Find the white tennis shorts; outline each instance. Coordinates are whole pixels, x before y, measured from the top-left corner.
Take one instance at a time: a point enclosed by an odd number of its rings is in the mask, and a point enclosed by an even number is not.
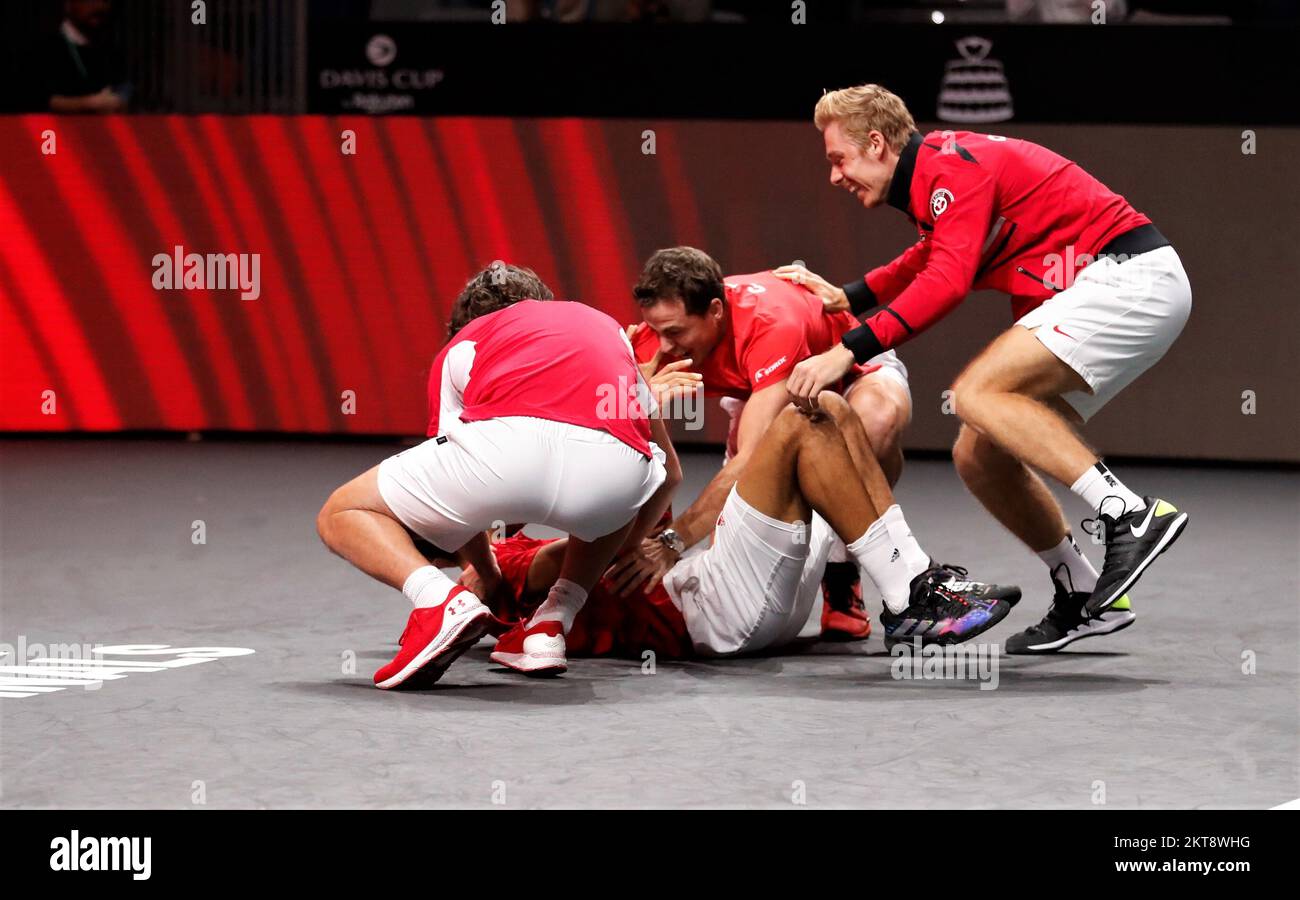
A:
[[[826,521],[814,513],[810,524],[783,522],[759,512],[742,499],[733,486],[714,531],[713,542],[705,551],[684,558],[664,577],[664,587],[681,612],[697,654],[713,656],[734,655],[787,644],[799,634],[821,594],[821,579],[835,534]]]
[[[1191,309],[1191,287],[1178,255],[1172,247],[1166,246],[1130,257],[1121,263],[1106,256],[1086,266],[1072,285],[1019,319],[1016,324],[1032,330],[1040,342],[1084,379],[1093,392],[1077,391],[1062,396],[1086,421],[1132,381],[1162,358],[1184,327]]]
[[[505,524],[530,523],[551,526],[588,541],[610,534],[629,522],[666,479],[663,450],[651,443],[654,457],[649,459],[607,432],[531,417],[508,417],[458,424],[444,436],[432,438],[380,463],[377,484],[384,501],[403,525],[440,548],[454,553],[477,533]]]

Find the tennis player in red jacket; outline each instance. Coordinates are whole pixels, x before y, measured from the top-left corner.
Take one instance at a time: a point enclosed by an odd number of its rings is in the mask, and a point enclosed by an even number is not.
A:
[[[1134,621],[1126,593],[1148,567],[1180,535],[1189,517],[1164,499],[1141,495],[1124,484],[1079,437],[1075,429],[1160,358],[1178,337],[1190,313],[1191,289],[1179,257],[1149,219],[1074,163],[1034,143],[994,135],[946,131],[920,135],[902,99],[876,84],[829,92],[816,104],[815,123],[822,132],[833,185],[848,190],[866,209],[888,204],[907,214],[917,228],[919,240],[896,259],[841,289],[800,268],[777,272],[815,290],[829,308],[851,308],[864,322],[829,350],[797,364],[786,383],[793,400],[807,408],[854,364],[915,337],[954,309],[973,290],[993,289],[1010,295],[1015,324],[980,353],[953,384],[954,407],[963,424],[953,451],[963,481],[994,516],[1046,562],[1056,587],[1052,609],[1041,623],[1007,642],[1008,652],[1050,653],[1083,636],[1115,632]],[[1100,527],[1106,546],[1103,568],[1098,574],[1072,540],[1062,509],[1037,473],[1053,476],[1098,511],[1083,527]]]

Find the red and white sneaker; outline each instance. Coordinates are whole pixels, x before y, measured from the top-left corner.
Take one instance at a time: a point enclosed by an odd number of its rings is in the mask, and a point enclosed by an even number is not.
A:
[[[518,623],[499,639],[491,655],[492,661],[525,674],[534,676],[559,674],[567,671],[566,646],[561,623],[547,620],[527,628],[525,623]]]
[[[398,688],[414,679],[422,687],[435,683],[455,659],[476,643],[488,629],[493,618],[489,609],[464,587],[456,586],[451,590],[446,601],[436,607],[414,609],[410,615],[397,656],[374,674],[375,685],[382,689]]]

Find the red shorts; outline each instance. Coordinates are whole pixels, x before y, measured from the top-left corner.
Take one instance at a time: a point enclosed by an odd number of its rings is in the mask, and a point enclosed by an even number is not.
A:
[[[614,593],[609,582],[603,577],[593,589],[566,639],[566,652],[572,656],[612,656],[641,659],[644,651],[650,650],[662,658],[685,658],[693,655],[691,641],[681,614],[661,585],[648,595],[638,592],[626,599]],[[521,533],[492,545],[503,575],[521,601],[520,615],[528,616],[545,597],[523,597],[529,568],[538,551],[553,540],[534,539]]]

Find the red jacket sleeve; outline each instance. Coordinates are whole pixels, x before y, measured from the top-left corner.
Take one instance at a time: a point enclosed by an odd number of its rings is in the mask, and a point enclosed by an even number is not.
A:
[[[972,288],[994,209],[996,183],[984,170],[951,155],[936,165],[936,170],[923,185],[913,187],[913,204],[922,196],[929,205],[934,224],[923,266],[890,304],[866,320],[863,326],[846,334],[842,339],[859,363],[899,345],[932,325],[961,303]]]
[[[889,303],[908,286],[925,264],[929,250],[928,242],[920,240],[891,262],[870,271],[861,279],[842,286],[849,301],[852,314],[860,316],[881,304]]]
[[[887,304],[891,302],[908,287],[927,263],[930,251],[930,243],[923,239],[913,244],[896,259],[867,273],[864,280],[871,289],[879,304]]]

